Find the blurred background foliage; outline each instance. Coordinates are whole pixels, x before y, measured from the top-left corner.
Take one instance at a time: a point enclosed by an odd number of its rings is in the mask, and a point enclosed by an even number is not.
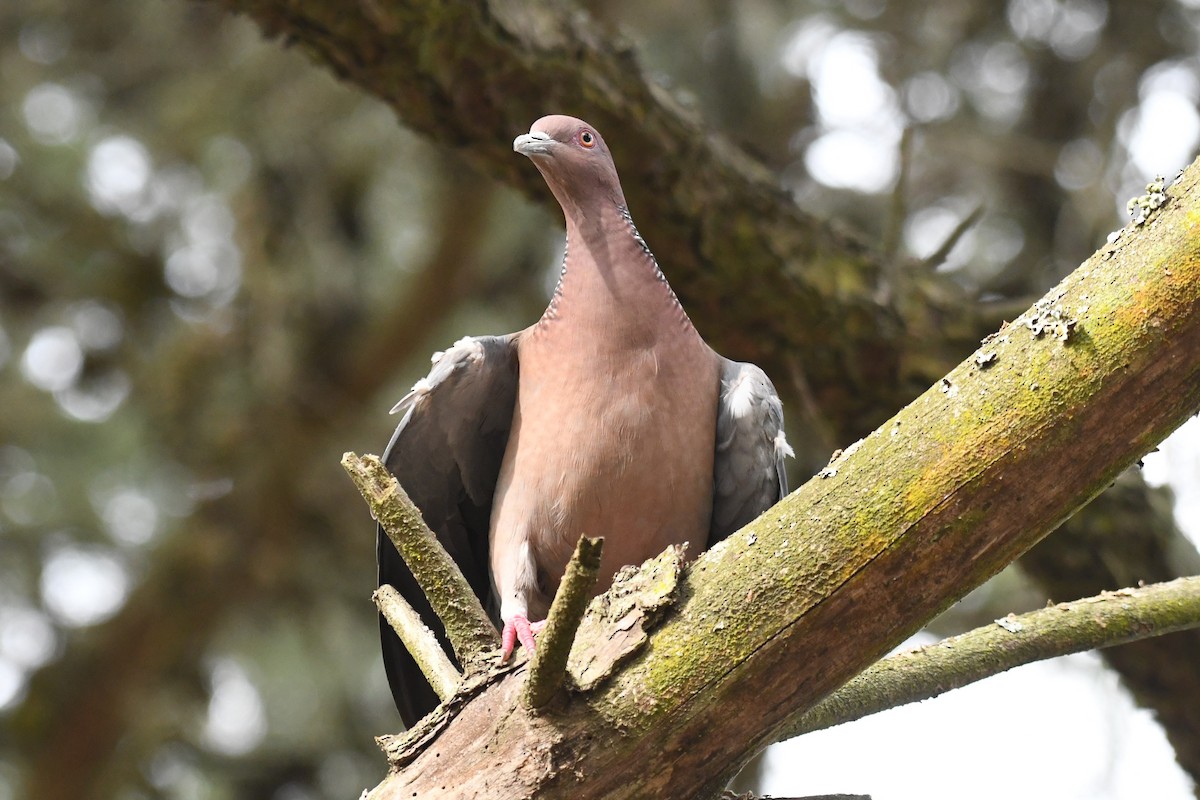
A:
[[[374,527],[337,462],[343,450],[379,452],[391,431],[387,409],[426,368],[428,354],[465,334],[520,329],[540,313],[556,272],[562,237],[557,216],[471,171],[448,149],[405,132],[389,109],[220,9],[174,0],[9,0],[0,6],[0,744],[0,797],[334,798],[355,796],[383,773],[371,736],[398,727],[379,663],[372,605]],[[642,65],[721,132],[768,165],[803,207],[856,231],[889,261],[925,260],[983,299],[1029,300],[1071,270],[1124,221],[1123,204],[1158,172],[1170,176],[1192,159],[1200,133],[1197,25],[1200,5],[1193,0],[1062,0],[641,3],[588,3],[596,20],[635,42]],[[946,633],[1044,602],[1045,597],[1010,570],[936,625]],[[811,444],[799,463],[821,464],[829,452]]]

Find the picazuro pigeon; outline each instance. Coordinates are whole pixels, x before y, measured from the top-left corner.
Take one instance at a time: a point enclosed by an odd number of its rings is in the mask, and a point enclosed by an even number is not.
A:
[[[616,569],[657,555],[669,545],[685,544],[693,556],[752,520],[787,493],[784,458],[793,454],[784,437],[781,401],[769,379],[756,365],[728,360],[712,350],[696,331],[631,218],[608,147],[593,126],[569,116],[546,116],[514,140],[514,151],[530,157],[565,212],[567,245],[557,287],[541,319],[525,330],[504,336],[466,337],[432,358],[433,367],[392,410],[405,412],[385,452],[385,461],[491,613],[503,621],[503,660],[507,660],[517,638],[529,651],[545,614],[580,535],[605,537],[598,591],[608,588]],[[395,703],[408,726],[437,706],[437,698],[394,632],[380,619],[384,662]],[[443,629],[390,540],[381,531],[378,538],[379,583],[394,585],[440,636]]]

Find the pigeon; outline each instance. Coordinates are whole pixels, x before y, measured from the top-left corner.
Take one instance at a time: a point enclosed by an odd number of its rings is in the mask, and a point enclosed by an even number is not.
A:
[[[503,632],[501,659],[507,662],[517,642],[530,651],[579,536],[603,536],[605,541],[596,592],[607,590],[617,569],[656,556],[669,546],[682,544],[693,557],[754,519],[787,493],[785,459],[793,454],[784,433],[782,404],[771,381],[758,366],[725,359],[706,344],[691,322],[630,215],[610,150],[596,128],[577,118],[557,115],[542,117],[514,141],[514,150],[531,160],[564,210],[567,243],[557,286],[542,316],[531,326],[509,335],[464,337],[432,358],[432,368],[392,410],[403,415],[383,458]],[[381,617],[383,658],[392,694],[405,725],[411,727],[439,701],[397,636]],[[383,531],[377,533],[378,583],[393,585],[413,605],[453,658],[441,625],[416,581]]]

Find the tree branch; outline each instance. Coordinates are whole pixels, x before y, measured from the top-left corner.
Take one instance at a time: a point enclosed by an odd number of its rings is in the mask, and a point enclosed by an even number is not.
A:
[[[1099,648],[1111,647],[1200,626],[1200,576],[1134,589],[1125,589],[998,620],[993,624],[942,641],[885,658],[859,674],[812,709],[785,725],[779,735],[779,741],[859,719],[898,706],[927,699],[1028,663]]]
[[[398,591],[390,585],[382,585],[373,593],[372,598],[381,613],[397,634],[438,696],[443,701],[454,694],[460,683],[460,675],[445,653],[433,632],[426,626],[417,613]]]
[[[404,559],[442,622],[455,653],[467,673],[476,666],[485,667],[500,644],[497,631],[460,570],[425,524],[418,510],[391,474],[377,457],[345,453],[342,465],[368,503],[373,514]]]
[[[827,794],[821,795],[789,798],[771,797],[760,797],[752,792],[742,794],[726,791],[721,796],[721,800],[871,800],[870,795],[850,794]]]
[[[1200,407],[1200,232],[1194,220],[1200,208],[1199,161],[1170,189],[1171,199],[1147,224],[1108,244],[1043,299],[881,428],[843,453],[824,477],[810,481],[752,524],[697,558],[684,577],[681,603],[652,635],[652,644],[613,677],[548,721],[520,708],[520,679],[509,675],[460,709],[430,747],[374,791],[377,798],[438,792],[440,796],[711,797],[740,765],[786,725],[1054,528]]]
[[[1200,574],[1200,556],[1193,545],[1180,533],[1173,518],[1171,493],[1164,489],[1148,489],[1138,475],[1128,471],[1105,494],[1104,508],[1087,507],[1024,556],[1020,565],[1053,598],[1079,597],[1118,587],[1169,580],[1178,575]],[[1200,672],[1194,666],[1200,662],[1200,630],[1193,630],[1103,651],[1102,658],[1120,674],[1123,683],[1138,704],[1151,710],[1160,722],[1181,766],[1200,784],[1200,702],[1181,702],[1181,698],[1200,697]]]

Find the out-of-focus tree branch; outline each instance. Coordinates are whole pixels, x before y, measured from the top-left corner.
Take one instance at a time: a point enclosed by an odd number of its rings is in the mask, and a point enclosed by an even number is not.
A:
[[[270,0],[220,0],[224,7],[251,15],[269,34],[282,36],[349,81],[391,104],[405,125],[456,151],[486,174],[552,203],[537,173],[512,154],[510,140],[546,112],[576,113],[597,125],[611,144],[635,218],[704,336],[729,355],[754,360],[782,381],[797,368],[843,443],[863,434],[971,349],[979,335],[995,326],[953,281],[921,272],[902,272],[894,305],[881,306],[873,300],[879,277],[879,260],[860,241],[800,210],[766,169],[709,131],[642,72],[628,44],[604,34],[574,9],[502,2],[383,2],[348,6],[316,0],[292,4]]]
[[[1116,654],[1115,645],[1168,641],[1176,637],[1163,634],[1189,632],[1200,626],[1200,576],[1134,589],[1123,589],[996,620],[993,624],[929,645],[886,657],[859,674],[809,711],[789,723],[780,739],[827,728],[909,703],[918,702],[1031,662],[1101,648]]]
[[[199,507],[152,562],[152,568],[114,619],[91,632],[87,644],[38,674],[15,722],[33,763],[27,786],[30,798],[103,797],[124,777],[114,749],[134,717],[146,686],[193,664],[229,609],[284,578],[295,544],[283,537],[303,528],[305,484],[281,469],[242,473],[234,491]],[[205,478],[225,475],[247,448],[271,453],[271,465],[302,464],[319,471],[331,465],[312,464],[311,454],[323,449],[332,423],[358,415],[422,342],[416,327],[460,301],[471,285],[460,277],[475,268],[474,249],[491,192],[465,192],[459,187],[444,194],[447,210],[432,253],[422,268],[415,289],[398,298],[394,315],[382,318],[376,330],[358,331],[362,349],[378,356],[372,363],[353,359],[354,371],[346,377],[360,392],[333,394],[315,406],[293,402],[291,382],[273,386],[264,380],[254,401],[223,409],[227,414],[212,421],[221,404],[212,394],[188,388],[216,386],[228,369],[247,376],[264,357],[251,346],[248,351],[230,350],[229,341],[247,341],[265,346],[269,338],[236,330],[223,333],[204,326],[189,329],[133,379],[148,408],[161,415],[160,429],[180,437],[166,445],[187,456],[187,466]],[[304,364],[304,369],[333,373],[343,370],[345,351],[325,347],[326,362]],[[260,313],[244,324],[268,329],[273,322],[249,286],[247,303],[258,305]],[[462,169],[448,175],[465,180]],[[319,351],[302,341],[297,348]],[[347,486],[346,503],[356,502]],[[408,335],[397,339],[398,327]]]
[[[1126,474],[1105,493],[1104,509],[1087,507],[1023,557],[1022,566],[1052,598],[1070,598],[1122,587],[1168,580],[1179,575],[1200,575],[1200,556],[1172,522],[1170,492],[1148,489],[1137,474]],[[1102,657],[1117,671],[1137,703],[1153,711],[1171,743],[1181,766],[1200,784],[1200,669],[1200,631],[1193,630],[1156,638],[1101,652]]]

